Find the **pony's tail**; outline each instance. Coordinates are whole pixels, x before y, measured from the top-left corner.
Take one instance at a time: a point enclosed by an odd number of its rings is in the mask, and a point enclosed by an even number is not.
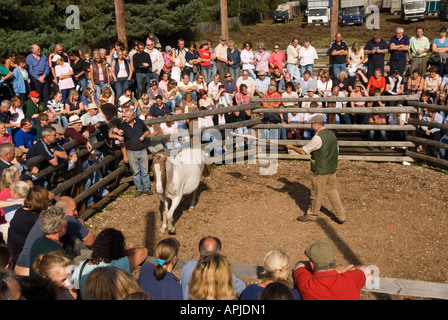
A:
[[[203,177],[207,177],[211,175],[213,168],[214,167],[210,164],[205,164],[202,174]]]

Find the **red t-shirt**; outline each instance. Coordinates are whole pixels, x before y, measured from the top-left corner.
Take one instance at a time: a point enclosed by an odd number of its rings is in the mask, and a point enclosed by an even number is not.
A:
[[[386,86],[386,81],[385,77],[381,76],[378,80],[373,76],[371,76],[368,82],[368,85],[370,85],[369,93],[373,94],[375,88],[385,88]]]
[[[11,194],[10,189],[2,189],[0,192],[0,200],[6,201],[6,200],[11,198]],[[0,224],[4,224],[7,223],[4,212],[4,208],[1,208],[0,211]]]
[[[209,59],[211,58],[211,54],[209,49],[205,50],[206,49],[198,49],[198,52],[201,58],[204,59]],[[200,62],[200,65],[203,66],[210,66],[211,64],[211,62],[210,61],[206,61],[204,62]]]
[[[335,270],[322,272],[313,273],[304,267],[301,267],[296,270],[294,274],[294,279],[303,300],[360,300],[360,293],[366,282],[366,278],[364,272],[359,269],[345,272],[340,274]]]
[[[283,61],[286,61],[286,57],[284,53],[281,51],[277,52],[279,53],[273,52],[271,54],[269,60],[269,62],[274,64],[274,66],[278,66],[279,68],[280,73],[283,73]],[[273,72],[273,68],[268,69],[271,73]]]

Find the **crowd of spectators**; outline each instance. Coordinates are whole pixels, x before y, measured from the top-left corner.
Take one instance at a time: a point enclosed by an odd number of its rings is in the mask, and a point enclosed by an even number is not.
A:
[[[132,272],[147,259],[147,248],[125,249],[125,241],[120,231],[106,228],[95,238],[79,218],[78,211],[98,208],[96,200],[109,195],[107,188],[101,187],[81,204],[75,203],[74,197],[98,182],[116,167],[115,161],[97,170],[89,169],[114,151],[122,150],[124,162],[131,166],[137,196],[151,195],[147,151],[176,150],[189,145],[188,139],[165,140],[157,146],[149,145],[149,138],[159,135],[167,135],[191,129],[193,124],[191,120],[172,121],[158,125],[145,125],[144,120],[153,118],[250,103],[252,98],[353,97],[417,94],[421,102],[447,106],[448,84],[446,61],[448,46],[445,27],[431,44],[420,26],[410,39],[399,26],[388,42],[377,32],[363,47],[357,40],[349,47],[339,32],[329,48],[330,68],[315,68],[318,56],[310,38],[293,38],[285,51],[276,42],[270,51],[261,43],[255,48],[249,40],[239,50],[233,41],[221,36],[215,46],[210,38],[199,43],[178,39],[176,46],[163,46],[153,33],[143,42],[135,41],[129,49],[119,41],[109,50],[98,48],[91,53],[72,50],[66,53],[60,44],[56,44],[52,53],[47,58],[35,43],[27,56],[13,53],[0,69],[2,97],[0,108],[0,199],[1,262],[1,297],[5,299],[25,297],[33,300],[33,286],[42,286],[48,296],[60,299],[255,299],[261,297],[297,299],[342,298],[359,299],[359,292],[365,282],[365,274],[350,268],[335,267],[333,247],[320,243],[304,251],[310,261],[291,266],[289,257],[281,249],[270,251],[263,262],[266,273],[263,282],[247,286],[231,272],[229,260],[223,255],[219,239],[210,237],[200,240],[198,260],[186,262],[179,279],[173,274],[181,244],[175,239],[164,239],[155,248],[156,264],[143,264],[139,279],[133,279]],[[346,102],[307,102],[299,99],[295,102],[263,102],[263,108],[347,108],[347,113],[323,114],[326,124],[407,124],[409,114],[401,113],[354,115],[349,108],[399,106],[402,101]],[[195,122],[201,128],[251,119],[250,110],[200,118]],[[267,113],[262,114],[262,122],[270,124],[307,123],[313,113]],[[278,129],[262,131],[265,137],[283,139],[310,139],[314,133],[311,129]],[[56,199],[51,191],[58,183],[89,170],[84,179]],[[420,137],[446,142],[448,135],[440,129],[422,125],[417,132]],[[447,124],[447,112],[421,108],[420,120]],[[390,139],[403,140],[405,133],[368,130],[366,139]],[[337,277],[334,292],[325,279],[320,282],[309,276],[316,272]],[[445,149],[429,147],[425,151],[440,158],[446,155]],[[347,292],[340,292],[346,281],[356,285]],[[386,73],[384,58],[390,52],[390,71]],[[289,270],[294,270],[295,289],[288,278]],[[212,142],[214,136],[204,133],[201,141]],[[248,132],[246,126],[234,130],[241,135]],[[66,268],[76,265],[73,275]],[[72,290],[75,281],[81,291]],[[405,63],[408,55],[411,59],[410,67]],[[224,155],[225,148],[216,151]],[[242,149],[245,143],[234,146]],[[92,255],[84,256],[86,250]]]

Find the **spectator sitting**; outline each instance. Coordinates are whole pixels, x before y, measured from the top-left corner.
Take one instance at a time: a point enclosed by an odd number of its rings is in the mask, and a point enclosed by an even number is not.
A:
[[[199,243],[198,254],[200,259],[201,258],[211,255],[218,255],[222,254],[222,247],[220,239],[212,236],[208,236],[201,239]],[[190,260],[185,263],[182,269],[181,274],[181,280],[183,299],[186,300],[190,300],[189,291],[189,286],[192,275],[195,268],[198,263],[198,260]],[[231,275],[232,280],[236,295],[240,295],[246,286],[244,282],[236,277],[235,275]]]
[[[293,289],[289,279],[290,275],[290,258],[286,253],[279,249],[276,249],[269,252],[265,257],[263,262],[264,272],[264,278],[260,284],[252,284],[248,285],[241,295],[240,300],[258,300],[261,294],[267,285],[277,281],[282,283],[288,286],[295,300],[301,300],[300,294],[297,290]]]
[[[303,300],[360,300],[360,293],[366,282],[367,275],[367,268],[363,266],[355,268],[352,265],[343,267],[341,266],[336,266],[335,259],[335,250],[333,246],[324,242],[316,242],[311,245],[305,250],[305,254],[309,259],[309,261],[299,261],[294,268],[294,280]]]
[[[106,300],[111,301],[124,299],[131,294],[141,292],[141,289],[137,282],[132,275],[117,267],[113,266],[106,266],[104,267],[99,267],[90,272],[86,278],[84,291],[85,293],[85,300]]]
[[[115,266],[125,271],[131,275],[135,268],[145,261],[148,255],[148,249],[141,247],[136,247],[128,249],[125,249],[125,240],[122,232],[111,228],[107,228],[100,232],[93,244],[91,257],[81,262],[75,270],[72,279],[72,284],[77,285],[81,292],[81,296],[84,297],[84,287],[87,282],[86,279],[89,273],[99,267]]]
[[[424,77],[422,77],[419,70],[415,69],[416,70],[413,70],[411,75],[407,80],[407,90],[409,94],[415,94],[420,95],[424,89]],[[443,86],[443,83],[440,85]]]
[[[0,300],[23,300],[22,292],[20,284],[17,279],[18,279],[14,272],[8,269],[3,269],[3,267],[0,271]]]
[[[30,188],[29,184],[23,181],[14,181],[11,185],[10,189],[11,197],[6,201],[17,202],[17,204],[10,206],[4,208],[5,218],[9,229],[11,219],[12,220],[17,209],[23,207],[23,202]],[[3,237],[7,237],[7,230],[5,235],[5,232]]]
[[[155,118],[171,114],[171,112],[170,108],[166,106],[163,102],[163,100],[162,96],[158,95],[156,98],[156,102],[151,106],[149,110],[149,114],[150,116]]]
[[[386,123],[386,115],[383,113],[380,113],[376,114],[369,114],[368,120],[368,124],[385,125]],[[379,101],[376,101],[371,103],[370,104],[371,107],[383,107],[387,106],[383,102]],[[373,141],[375,138],[375,130],[369,130],[368,137],[368,141]],[[384,130],[380,130],[380,137],[381,141],[385,141],[387,140],[386,135],[386,131]],[[380,88],[376,88],[374,92],[374,96],[381,96],[381,92]],[[374,149],[371,147],[368,148],[371,152]],[[385,147],[380,147],[381,151],[383,151]]]
[[[244,70],[243,69],[242,74],[237,80],[236,84],[238,89],[240,89],[241,85],[244,84],[245,84],[248,92],[249,93],[253,95],[255,92],[255,79],[249,76],[249,72],[248,70]]]
[[[37,141],[36,137],[32,131],[33,124],[31,120],[27,118],[25,118],[21,120],[20,128],[15,134],[13,138],[15,146],[22,149],[23,150],[26,154],[33,144]]]
[[[439,69],[435,66],[434,66],[428,71],[431,71],[429,75],[425,77],[423,90],[430,93],[432,98],[434,99],[442,88],[442,80],[441,76],[437,73]]]
[[[44,210],[40,213],[40,225],[43,235],[36,239],[31,247],[30,256],[30,276],[36,276],[34,268],[34,262],[40,255],[57,250],[65,254],[65,250],[61,241],[61,237],[65,235],[67,228],[67,218],[63,208],[52,207],[50,209]]]
[[[69,277],[71,276],[70,269],[72,262],[71,260],[63,255],[62,251],[58,250],[50,252],[38,256],[33,263],[33,270],[35,270],[36,275],[42,277],[50,279],[54,283],[56,294],[56,300],[75,300],[76,296],[76,292],[67,288],[70,286]]]
[[[63,244],[63,248],[67,250],[67,254],[72,254],[77,257],[81,254],[81,250],[93,244],[94,240],[93,234],[83,225],[82,221],[78,219],[78,213],[76,209],[76,204],[72,197],[63,196],[59,198],[54,207],[61,208],[67,217],[67,228],[65,236],[62,237],[61,241]],[[34,224],[29,232],[22,250],[17,260],[16,267],[16,272],[25,275],[29,275],[31,248],[35,240],[42,236],[43,234],[40,224],[40,216]]]
[[[201,257],[197,263],[192,273],[191,280],[190,280],[188,293],[192,300],[236,300],[237,297],[232,284],[232,273],[228,259],[219,254],[211,254]]]
[[[143,291],[150,295],[155,300],[182,300],[182,288],[179,280],[172,272],[177,263],[180,244],[175,238],[167,238],[159,242],[155,248],[155,258],[156,265],[148,262],[143,265],[141,269],[138,281]]]
[[[366,88],[369,94],[369,96],[373,96],[375,88],[380,88],[381,90],[381,94],[383,93],[386,87],[386,79],[382,76],[381,72],[381,68],[376,68],[373,76],[371,76],[369,80]]]
[[[314,89],[315,88],[317,87],[315,80],[311,78],[311,72],[308,70],[306,70],[302,76],[303,77],[299,79],[298,83],[299,83],[301,88],[300,90],[300,94],[301,96],[305,96],[307,94],[308,88],[308,87],[312,85]]]
[[[418,131],[418,137],[425,138],[430,140],[439,141],[442,137],[442,132],[440,128],[431,127],[422,125]],[[444,120],[441,114],[437,113],[435,110],[428,108],[427,112],[423,116],[422,120],[433,123],[437,123],[442,124]],[[426,151],[428,155],[438,157],[440,152],[433,146],[427,145],[426,147]],[[419,146],[419,151],[423,150],[421,146]]]
[[[65,128],[69,127],[68,126],[68,120],[66,116],[65,115],[65,105],[62,99],[62,93],[58,91],[58,92],[54,93],[53,95],[53,99],[48,101],[47,106],[48,110],[53,113],[54,113],[55,117],[55,122],[60,125],[61,125]]]
[[[25,118],[32,119],[32,121],[36,121],[37,116],[39,113],[48,111],[47,107],[43,102],[39,101],[40,97],[39,93],[36,91],[31,91],[29,95],[30,99],[25,102],[22,106]]]
[[[345,96],[349,95],[348,94],[348,90],[349,80],[346,72],[345,71],[341,71],[338,75],[333,81],[333,87],[336,86],[337,86],[340,88],[340,92],[344,93]]]
[[[263,97],[263,96],[268,90],[268,88],[270,84],[270,78],[268,77],[266,77],[266,73],[264,71],[260,71],[258,74],[258,78],[255,81],[255,95],[256,93],[259,97]]]
[[[294,297],[289,288],[284,283],[276,281],[271,283],[267,285],[261,293],[259,299],[260,300],[294,300]]]

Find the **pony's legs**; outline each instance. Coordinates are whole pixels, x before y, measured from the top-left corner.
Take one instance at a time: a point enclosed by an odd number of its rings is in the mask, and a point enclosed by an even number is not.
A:
[[[167,225],[169,233],[174,233],[174,228],[172,224],[174,211],[175,211],[179,204],[182,198],[182,196],[178,196],[173,199],[172,198],[172,203],[170,208],[167,213],[166,217],[168,226]]]
[[[166,199],[164,199],[163,217],[162,228],[161,226],[160,233],[165,233],[167,226],[167,220],[168,204],[168,200]]]
[[[197,188],[192,194],[192,196],[190,204],[189,211],[192,211],[194,208],[196,203],[195,201],[197,190]]]

